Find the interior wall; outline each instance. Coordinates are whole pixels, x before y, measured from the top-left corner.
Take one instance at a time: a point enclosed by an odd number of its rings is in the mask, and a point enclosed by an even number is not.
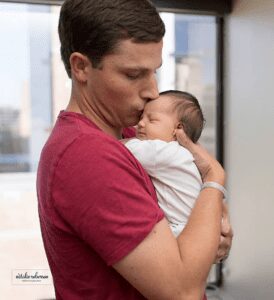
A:
[[[232,295],[235,300],[270,300],[274,299],[274,0],[238,0],[234,2],[232,14],[228,16],[226,21],[225,78],[225,162],[228,177],[227,185],[230,193],[230,202],[231,219],[235,234],[233,247],[229,258],[225,266],[225,289]]]

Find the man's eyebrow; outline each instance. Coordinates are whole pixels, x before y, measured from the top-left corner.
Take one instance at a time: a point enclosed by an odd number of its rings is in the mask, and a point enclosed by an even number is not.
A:
[[[145,71],[149,71],[150,69],[145,67],[133,66],[127,66],[124,68],[128,70],[139,71],[143,72]],[[156,69],[157,71],[157,69],[161,68],[162,65],[162,61],[160,64]]]

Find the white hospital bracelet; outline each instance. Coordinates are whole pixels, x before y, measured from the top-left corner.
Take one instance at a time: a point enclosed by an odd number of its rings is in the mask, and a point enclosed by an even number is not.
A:
[[[225,199],[227,199],[227,192],[225,188],[220,184],[216,182],[212,182],[211,181],[207,182],[204,182],[201,188],[202,191],[205,188],[214,188],[218,190],[223,193],[224,200]]]

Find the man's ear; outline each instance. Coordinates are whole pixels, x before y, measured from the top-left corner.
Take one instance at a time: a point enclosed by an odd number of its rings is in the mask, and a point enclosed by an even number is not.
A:
[[[90,64],[88,57],[78,52],[73,52],[70,57],[70,61],[71,69],[72,76],[74,76],[76,80],[82,83],[85,83],[87,80],[88,68]]]

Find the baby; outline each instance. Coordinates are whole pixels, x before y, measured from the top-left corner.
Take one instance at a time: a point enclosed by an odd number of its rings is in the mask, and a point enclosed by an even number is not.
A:
[[[150,176],[155,187],[158,198],[159,205],[163,210],[172,230],[173,234],[177,237],[186,225],[192,209],[201,189],[202,184],[202,180],[191,153],[176,141],[176,129],[183,128],[188,137],[196,144],[201,134],[204,124],[204,118],[198,100],[192,95],[188,93],[179,91],[172,90],[160,93],[160,97],[147,103],[141,118],[138,124],[136,138],[131,139],[124,144],[139,161]]]

